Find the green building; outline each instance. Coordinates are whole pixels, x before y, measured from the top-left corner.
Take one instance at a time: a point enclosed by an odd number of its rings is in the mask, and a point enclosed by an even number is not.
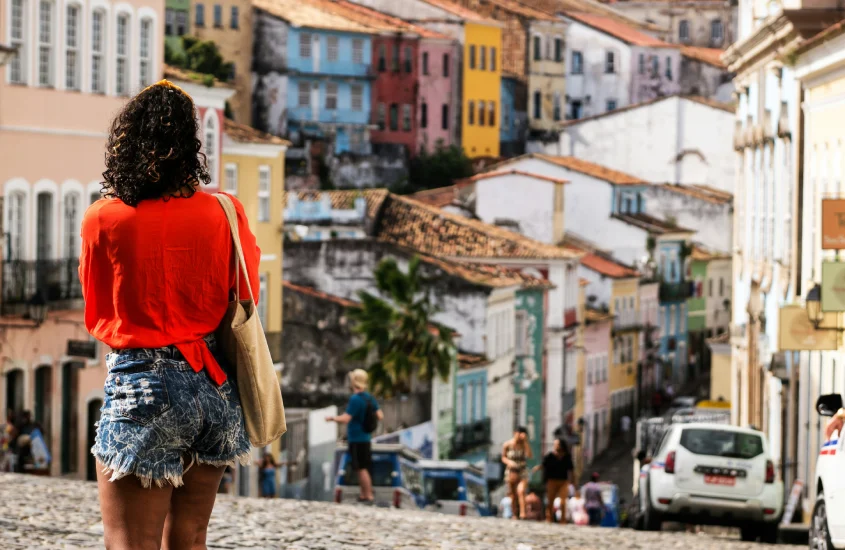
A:
[[[529,288],[516,291],[516,370],[514,379],[515,389],[515,420],[528,428],[533,457],[527,464],[531,469],[541,461],[543,414],[542,406],[544,392],[543,381],[545,296],[546,288]]]

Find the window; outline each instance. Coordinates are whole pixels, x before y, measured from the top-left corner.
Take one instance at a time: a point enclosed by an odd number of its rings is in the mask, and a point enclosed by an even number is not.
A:
[[[563,39],[559,38],[555,38],[554,41],[555,49],[554,60],[557,62],[562,62],[564,54]]]
[[[224,191],[233,195],[237,195],[238,187],[238,168],[237,164],[227,163],[225,169]]]
[[[230,16],[230,25],[231,29],[239,29],[239,10],[237,6],[232,6]]]
[[[574,120],[580,119],[582,115],[582,107],[583,105],[581,100],[572,100],[570,103],[571,112],[569,117]]]
[[[214,4],[213,9],[214,26],[220,29],[223,25],[222,20],[222,6],[218,4]]]
[[[659,58],[655,55],[650,58],[652,63],[651,72],[651,77],[656,79],[659,75]]]
[[[176,23],[176,30],[178,36],[182,36],[186,34],[187,24],[187,19],[188,15],[187,11],[179,11],[175,13]]]
[[[333,62],[338,61],[339,53],[338,49],[339,47],[339,40],[337,36],[329,36],[327,39],[327,61]]]
[[[95,192],[91,192],[89,198],[90,204],[94,203],[102,198],[102,196],[100,191],[93,191]]]
[[[43,260],[52,259],[53,249],[52,237],[53,223],[53,194],[48,192],[42,192],[37,195],[36,203],[37,209],[36,230],[36,260]]]
[[[310,34],[300,34],[299,39],[299,56],[304,59],[311,58],[312,54],[312,38]]]
[[[386,105],[383,103],[379,103],[377,109],[377,123],[379,130],[384,130],[386,121]]]
[[[474,125],[475,123],[475,102],[473,101],[469,101],[468,104],[468,110],[467,108],[468,114],[468,125]]]
[[[479,126],[484,126],[486,122],[485,115],[485,101],[478,101],[478,122]]]
[[[469,48],[469,68],[471,69],[475,69],[476,65],[476,46],[472,44]]]
[[[79,255],[79,237],[81,226],[79,218],[80,214],[80,197],[78,193],[68,193],[64,198],[64,233],[65,247],[63,259],[76,259]]]
[[[645,69],[646,65],[645,58],[645,54],[641,53],[640,52],[638,59],[638,73],[642,75],[645,74]]]
[[[495,127],[496,118],[495,103],[492,101],[488,101],[488,126]]]
[[[719,297],[724,297],[724,293],[725,287],[723,278],[719,278]]]
[[[257,305],[257,312],[263,328],[266,327],[268,322],[267,319],[268,310],[267,305],[268,273],[259,273],[259,301]]]
[[[379,44],[378,72],[386,72],[386,44]]]
[[[139,54],[140,58],[139,69],[139,87],[144,88],[152,83],[151,72],[151,43],[152,23],[150,19],[142,19],[140,27],[140,41]]]
[[[487,50],[486,46],[481,46],[480,49],[480,61],[479,66],[480,70],[486,70],[487,64]]]
[[[53,74],[53,39],[54,33],[53,29],[54,9],[54,5],[52,1],[48,0],[42,0],[39,4],[39,66],[39,86],[50,87],[54,85]]]
[[[270,222],[271,168],[270,166],[259,166],[259,173],[258,200],[258,222]]]
[[[582,52],[578,51],[572,51],[572,63],[571,74],[583,74],[583,59]]]
[[[611,51],[607,51],[606,54],[605,71],[607,74],[611,74],[615,73],[615,54]]]
[[[310,106],[310,83],[306,82],[298,82],[298,107],[306,107]]]
[[[195,25],[200,27],[204,26],[204,4],[197,4],[195,8]]]
[[[420,124],[421,128],[425,129],[428,125],[428,120],[427,103],[423,102],[421,105],[420,118]]]
[[[70,90],[80,90],[79,46],[80,38],[79,28],[80,8],[76,5],[68,5],[66,12],[66,62],[65,66],[66,70],[66,76],[65,87]]]
[[[681,20],[679,24],[679,40],[685,43],[690,41],[689,26],[689,20]]]
[[[353,111],[363,111],[363,86],[359,85],[352,85],[350,89],[351,89],[351,107]]]
[[[364,39],[352,39],[352,57],[353,63],[358,64],[364,63]]]
[[[665,75],[667,79],[671,81],[673,79],[672,64],[672,59],[670,56],[666,56],[666,64]]]
[[[338,101],[338,83],[328,82],[330,83],[326,83],[326,87],[325,108],[328,110],[336,110]]]
[[[450,58],[449,54],[443,54],[443,56],[442,60],[443,64],[442,71],[443,77],[449,77],[450,73]]]
[[[28,3],[24,0],[11,0],[10,44],[13,47],[17,47],[17,55],[13,56],[9,63],[9,80],[14,83],[19,83],[21,84],[26,82],[26,72],[25,68],[27,67],[24,33],[28,21],[27,12]]]
[[[394,72],[400,72],[400,51],[399,46],[395,45],[391,49],[391,70]]]
[[[561,102],[560,92],[555,92],[553,98],[553,117],[554,121],[560,121],[562,117]]]
[[[722,21],[718,19],[711,21],[711,41],[714,45],[721,44],[723,40],[723,28]]]
[[[423,52],[422,57],[422,74],[425,75],[429,75],[429,53],[427,52]]]
[[[495,72],[496,70],[497,64],[496,53],[496,49],[495,47],[491,47],[490,52],[490,70]]]
[[[390,105],[389,120],[389,127],[391,131],[398,131],[398,124],[399,108],[398,104],[395,103]]]
[[[617,101],[613,99],[609,99],[606,103],[606,111],[612,111],[616,109],[617,107]]]
[[[117,40],[116,93],[119,95],[127,95],[129,90],[129,73],[128,58],[129,36],[129,17],[126,15],[120,15],[117,19]]]
[[[445,130],[449,130],[449,104],[443,104],[441,110],[441,129]]]
[[[541,44],[542,38],[538,35],[533,36],[533,45],[534,55],[533,57],[535,61],[540,61],[542,56],[541,51]]]
[[[411,115],[412,117],[411,110],[411,105],[407,104],[402,106],[402,127],[403,131],[411,131]]]
[[[681,432],[680,445],[692,453],[698,455],[733,458],[749,460],[764,453],[763,439],[758,435],[716,429],[700,428],[686,428]]]
[[[411,47],[408,46],[404,48],[405,59],[404,60],[404,69],[406,73],[412,73],[413,64],[412,59],[413,51]]]
[[[204,136],[205,152],[208,170],[212,185],[219,181],[217,175],[218,134],[217,124],[215,116],[211,116],[205,121]]]
[[[25,234],[27,205],[26,196],[23,192],[15,191],[7,199],[9,202],[8,220],[9,226],[8,255],[11,260],[19,260],[24,258],[24,242]]]

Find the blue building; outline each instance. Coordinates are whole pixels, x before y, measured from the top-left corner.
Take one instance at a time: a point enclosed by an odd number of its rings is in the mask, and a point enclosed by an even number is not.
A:
[[[527,114],[525,110],[526,102],[526,85],[515,76],[503,74],[501,78],[501,112],[500,135],[500,156],[505,157],[511,157],[525,154],[525,141],[527,137]]]
[[[466,460],[475,464],[487,461],[491,438],[491,421],[487,414],[487,360],[482,356],[460,354],[459,359],[459,369],[456,377],[455,392],[455,429],[452,444],[452,458]]]
[[[684,384],[688,379],[688,358],[689,354],[687,316],[687,300],[691,295],[692,284],[687,275],[690,246],[684,239],[662,239],[656,243],[655,258],[659,280],[659,318],[661,327],[659,352],[664,368],[664,380],[670,381],[677,386]]]
[[[352,153],[365,155],[371,153],[368,126],[371,110],[372,54],[371,29],[311,4],[309,0],[275,0],[255,2],[253,76],[253,125],[258,129],[290,139],[296,148],[309,140],[326,141],[334,154]]]

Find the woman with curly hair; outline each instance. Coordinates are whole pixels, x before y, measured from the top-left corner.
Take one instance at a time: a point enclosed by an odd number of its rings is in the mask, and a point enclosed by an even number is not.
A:
[[[131,99],[113,121],[107,145],[102,200],[96,201],[84,215],[79,273],[85,300],[85,324],[92,335],[111,347],[101,419],[92,451],[98,462],[98,480],[106,546],[111,549],[204,549],[208,522],[225,467],[249,463],[250,447],[237,389],[213,337],[237,284],[246,296],[250,285],[257,300],[260,253],[241,204],[234,197],[240,237],[250,277],[237,277],[228,219],[215,197],[198,189],[210,179],[199,138],[196,109],[190,97],[175,85],[162,80]]]

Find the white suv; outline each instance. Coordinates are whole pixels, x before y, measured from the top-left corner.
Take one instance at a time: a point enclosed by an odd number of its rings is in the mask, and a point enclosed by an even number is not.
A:
[[[816,498],[810,530],[810,549],[831,550],[835,548],[845,548],[845,467],[845,450],[842,445],[845,441],[845,434],[834,432],[829,440],[822,444],[817,461],[816,470]],[[839,393],[819,396],[816,406],[817,413],[823,416],[831,416],[842,407],[842,399]]]
[[[667,428],[650,462],[643,467],[640,475],[639,494],[642,525],[646,530],[659,530],[663,521],[740,527],[742,539],[748,541],[776,542],[779,522],[783,508],[783,484],[777,478],[765,436],[760,431],[713,423],[674,424]]]

